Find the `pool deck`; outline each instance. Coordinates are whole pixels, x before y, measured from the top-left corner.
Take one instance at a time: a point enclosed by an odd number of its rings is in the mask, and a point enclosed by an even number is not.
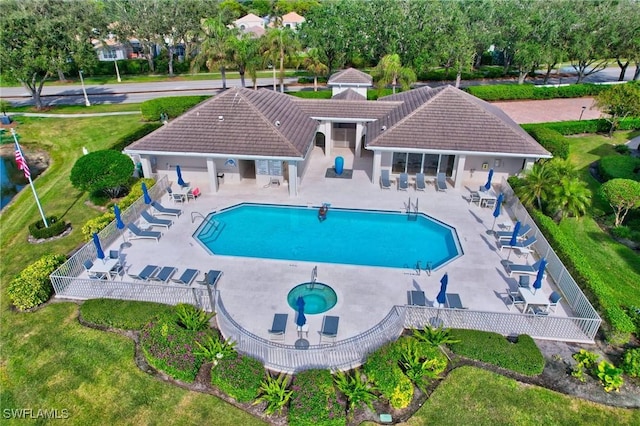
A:
[[[508,308],[506,301],[506,288],[517,289],[517,276],[509,277],[501,263],[509,254],[509,250],[499,252],[494,236],[488,233],[494,222],[493,209],[480,207],[467,201],[470,190],[485,182],[466,182],[459,191],[449,187],[446,192],[438,192],[433,184],[428,184],[425,191],[416,191],[411,184],[409,191],[384,190],[370,182],[370,158],[355,158],[350,150],[336,150],[330,159],[316,146],[297,197],[289,198],[287,186],[261,188],[250,179],[244,183],[223,185],[217,194],[202,194],[197,200],[175,206],[165,195],[160,201],[166,206],[183,208],[184,212],[168,230],[160,229],[164,234],[158,243],[152,240],[133,240],[131,246],[122,250],[126,266],[130,272],[138,272],[147,264],[178,267],[177,277],[185,268],[197,268],[203,273],[211,269],[221,270],[224,274],[217,284],[221,299],[233,319],[250,332],[266,339],[275,313],[289,313],[289,319],[284,343],[293,345],[296,340],[295,312],[287,303],[287,294],[296,285],[310,280],[313,267],[317,266],[317,281],[330,285],[339,296],[336,306],[324,314],[306,315],[309,328],[309,343],[318,344],[323,315],[340,316],[338,340],[352,337],[374,326],[386,316],[394,305],[407,304],[407,291],[423,289],[429,305],[433,304],[440,287],[440,279],[446,271],[450,277],[447,293],[458,293],[464,306],[469,309],[498,312],[519,312],[517,307]],[[419,199],[419,210],[456,228],[464,255],[431,274],[411,268],[406,269],[358,266],[296,261],[286,261],[211,255],[191,236],[203,221],[195,212],[206,215],[215,210],[244,202],[284,204],[314,207],[326,202],[335,207],[404,211],[409,198]],[[332,159],[340,154],[345,160],[345,169],[353,169],[353,179],[324,178],[326,169],[333,165]],[[536,259],[520,257],[511,252],[510,259],[516,263],[533,263]],[[389,240],[388,245],[411,245],[411,240]],[[546,280],[540,292],[548,296],[553,289]],[[361,247],[351,247],[346,234],[344,250],[367,250]],[[568,316],[563,306],[558,306],[553,316]],[[511,221],[504,210],[495,224]],[[118,241],[106,249],[118,249],[122,240]],[[255,235],[255,243],[260,245],[260,235]]]

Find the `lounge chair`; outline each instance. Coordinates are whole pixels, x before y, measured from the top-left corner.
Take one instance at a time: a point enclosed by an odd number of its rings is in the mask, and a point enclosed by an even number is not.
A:
[[[153,226],[158,226],[167,228],[167,229],[172,225],[172,221],[167,219],[163,219],[152,216],[148,211],[142,211],[141,215],[144,220],[149,224]]]
[[[208,285],[215,286],[222,275],[222,271],[214,270],[209,270],[204,276],[203,280],[197,280],[196,282],[203,285]]]
[[[504,248],[513,249],[527,249],[533,245],[536,241],[536,237],[532,236],[524,241],[518,241],[515,245],[511,245],[510,241],[506,241],[498,240],[498,247],[501,252]]]
[[[425,177],[424,173],[417,173],[416,175],[415,182],[415,186],[416,190],[420,191],[424,191],[426,187],[425,182]]]
[[[445,173],[438,173],[437,176],[436,183],[436,187],[438,191],[445,191],[447,190],[446,177]]]
[[[175,267],[168,266],[170,267],[164,267],[157,272],[157,274],[155,274],[149,277],[150,280],[155,281],[164,282],[166,283],[176,271]]]
[[[191,285],[192,282],[196,277],[199,273],[199,271],[195,269],[186,269],[180,277],[176,279],[177,278],[172,278],[171,280],[176,283],[187,285]]]
[[[324,316],[323,318],[322,325],[320,333],[320,342],[322,343],[323,339],[328,339],[334,343],[337,336],[339,321],[339,317],[335,316]]]
[[[391,187],[391,183],[388,169],[382,169],[381,172],[380,182],[382,189],[390,189]]]
[[[532,265],[526,265],[509,263],[506,265],[506,269],[510,277],[514,273],[524,275],[536,275],[538,271],[540,263],[540,259]]]
[[[408,188],[408,174],[406,173],[401,173],[398,182],[398,189],[401,190],[406,191]]]
[[[271,328],[268,331],[272,340],[284,340],[285,338],[286,329],[288,317],[288,314],[274,314],[274,316]]]
[[[138,226],[132,223],[126,224],[131,234],[128,239],[154,239],[158,242],[162,234],[161,232],[155,231],[145,231],[141,230]]]
[[[146,265],[143,270],[136,274],[134,273],[127,272],[127,275],[134,280],[145,281],[152,279],[160,268],[155,265]]]
[[[500,240],[510,240],[514,232],[510,231],[496,231],[495,234],[496,238]],[[525,225],[521,227],[518,233],[518,238],[522,239],[526,238],[527,234],[532,230],[531,226],[529,224],[525,224]]]
[[[156,201],[152,201],[151,205],[157,212],[157,214],[162,215],[167,215],[179,217],[182,212],[182,210],[178,209],[166,208]]]
[[[423,291],[419,291],[413,290],[409,292],[409,304],[415,306],[426,306],[426,300],[425,295]]]

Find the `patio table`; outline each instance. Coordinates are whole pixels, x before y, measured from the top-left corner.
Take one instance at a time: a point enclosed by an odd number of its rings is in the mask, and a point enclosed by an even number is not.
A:
[[[173,190],[173,193],[178,195],[178,196],[182,198],[183,201],[188,201],[188,195],[191,190],[191,188],[189,187],[180,187],[177,189]]]
[[[494,201],[493,205],[495,205],[495,201],[497,200],[497,196],[496,192],[492,189],[488,190],[480,191],[478,193],[480,200],[479,202],[480,206],[486,206],[489,200],[493,200]]]
[[[110,258],[103,260],[98,259],[88,271],[97,275],[99,274],[105,276],[109,279],[111,279],[110,272],[116,267],[119,262],[119,259],[113,259]]]
[[[550,303],[548,298],[542,291],[538,291],[534,293],[529,287],[519,287],[518,292],[525,302],[523,311],[525,314],[528,310],[530,305],[541,306],[548,308]]]

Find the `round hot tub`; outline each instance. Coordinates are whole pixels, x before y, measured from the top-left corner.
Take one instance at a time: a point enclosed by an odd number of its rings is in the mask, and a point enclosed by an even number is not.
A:
[[[304,314],[318,314],[326,312],[335,306],[337,302],[337,296],[334,290],[329,286],[325,284],[317,282],[308,282],[297,285],[287,294],[287,301],[290,307],[295,310],[297,309],[297,299],[301,296],[305,302],[304,309]]]

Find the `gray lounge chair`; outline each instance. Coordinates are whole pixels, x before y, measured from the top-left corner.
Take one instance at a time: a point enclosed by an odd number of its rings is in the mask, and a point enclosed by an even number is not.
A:
[[[382,169],[381,172],[380,182],[382,189],[390,189],[391,187],[391,183],[388,169]]]
[[[199,271],[195,269],[186,269],[180,277],[176,279],[174,278],[170,279],[174,282],[181,284],[187,285],[191,285],[192,282],[196,277],[199,273]]]
[[[146,265],[143,270],[136,274],[127,272],[127,275],[131,278],[135,280],[146,281],[151,279],[157,273],[160,268],[155,265]]]
[[[196,282],[200,284],[205,285],[215,286],[222,275],[222,271],[214,270],[209,270],[205,275],[203,279],[204,280],[197,280]]]
[[[334,343],[337,337],[339,321],[339,317],[335,316],[324,316],[320,333],[320,342],[322,343],[323,339],[328,339]]]
[[[398,182],[398,189],[401,190],[406,191],[408,188],[408,174],[406,173],[401,173]]]
[[[436,181],[436,187],[438,191],[445,191],[447,190],[446,177],[445,173],[438,173]]]
[[[148,211],[142,211],[141,215],[144,220],[149,224],[153,226],[158,226],[167,228],[167,229],[172,225],[172,221],[167,219],[163,219],[152,216]]]
[[[128,239],[154,239],[158,242],[162,234],[157,231],[142,231],[139,227],[132,223],[126,224],[131,234]]]
[[[498,247],[501,252],[504,248],[513,249],[515,248],[520,249],[527,249],[533,245],[536,241],[536,237],[532,236],[524,241],[520,241],[513,245],[510,244],[510,241],[503,241],[499,240],[498,243]]]
[[[426,306],[426,299],[425,295],[423,291],[419,291],[413,290],[409,292],[409,303],[410,305],[419,306]]]
[[[155,274],[149,277],[149,279],[153,281],[157,281],[165,283],[168,281],[175,272],[177,268],[169,266],[170,267],[164,267],[157,272],[157,274]]]
[[[182,214],[182,210],[178,209],[166,208],[156,201],[152,201],[151,206],[156,210],[157,214],[162,215],[168,215],[178,217]]]
[[[510,240],[514,232],[510,231],[496,231],[495,234],[496,238],[500,240]],[[524,239],[527,235],[532,229],[530,225],[529,224],[525,224],[525,225],[521,227],[518,233],[518,238]]]
[[[274,316],[271,328],[268,331],[272,340],[284,340],[285,336],[288,317],[288,314],[274,314]]]
[[[531,265],[526,265],[509,263],[506,265],[506,269],[510,277],[514,273],[524,275],[536,275],[538,271],[541,259]]]
[[[415,182],[415,186],[416,190],[420,191],[424,191],[426,187],[425,182],[425,177],[424,173],[417,173],[416,175]]]

